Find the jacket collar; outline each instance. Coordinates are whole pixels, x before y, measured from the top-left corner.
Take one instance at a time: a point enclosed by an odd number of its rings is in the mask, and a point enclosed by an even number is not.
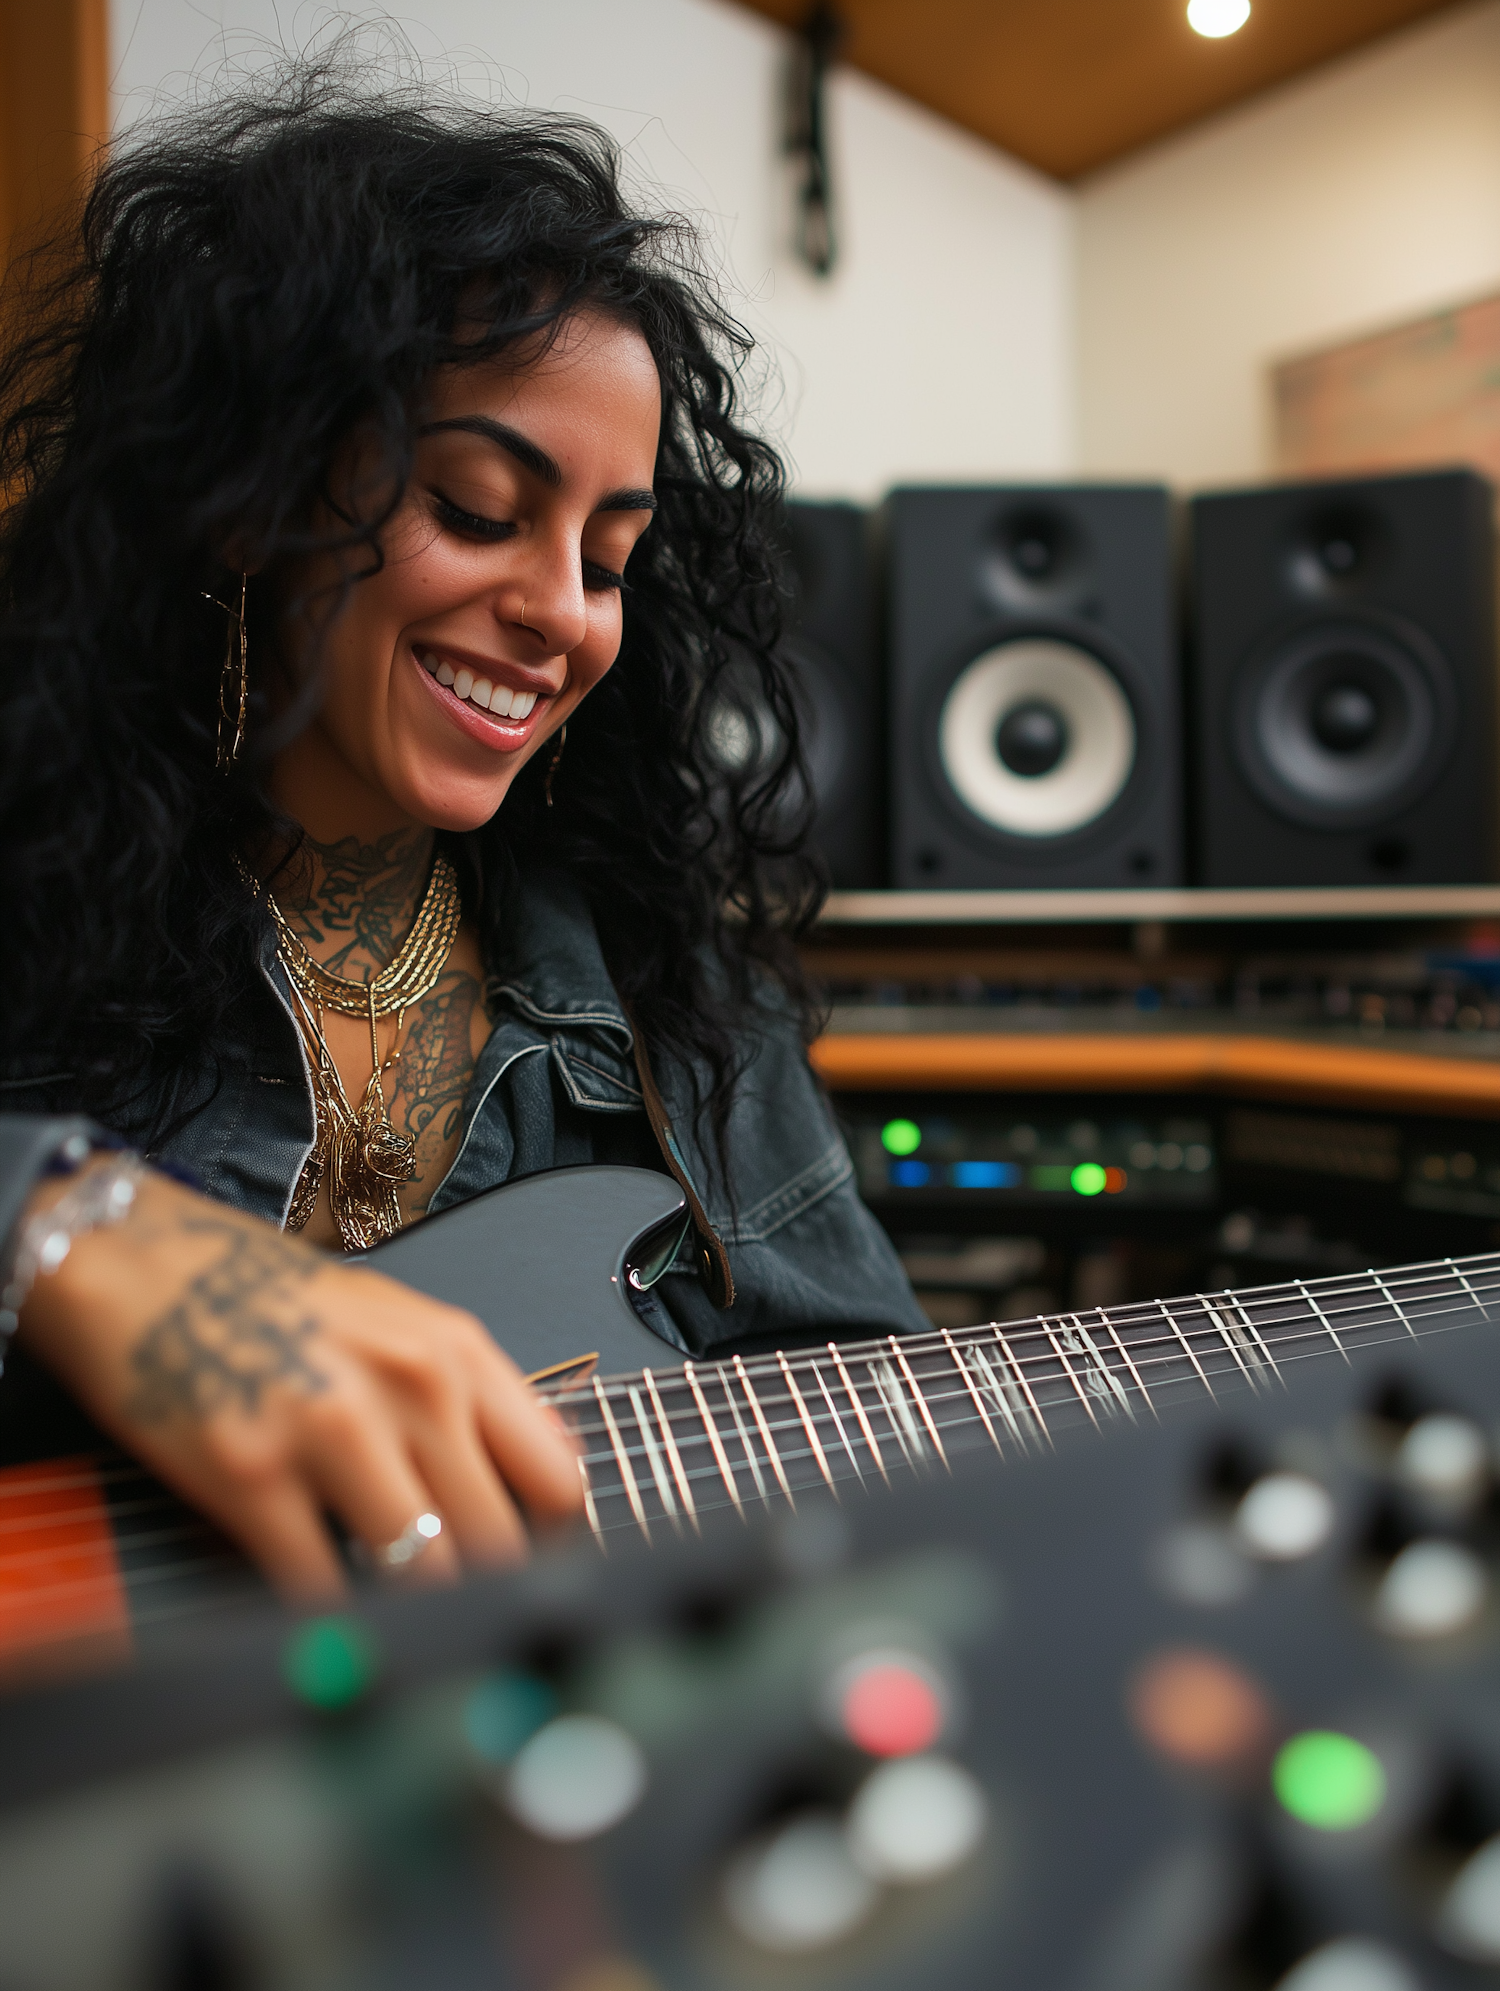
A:
[[[506,897],[506,928],[497,951],[505,970],[490,980],[489,995],[550,1040],[554,1058],[568,1091],[578,1105],[622,1109],[638,1109],[642,1100],[633,1058],[633,1035],[604,963],[592,916],[579,890],[563,874],[551,869],[519,875]]]

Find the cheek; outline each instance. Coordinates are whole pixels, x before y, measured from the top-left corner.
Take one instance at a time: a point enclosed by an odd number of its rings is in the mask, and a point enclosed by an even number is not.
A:
[[[622,638],[622,607],[618,595],[590,610],[587,638],[569,656],[570,678],[581,695],[599,682],[616,661]]]

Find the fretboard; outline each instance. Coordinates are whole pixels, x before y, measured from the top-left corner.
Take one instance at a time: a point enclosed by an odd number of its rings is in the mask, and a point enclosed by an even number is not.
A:
[[[1015,1461],[1054,1445],[1064,1433],[1156,1418],[1185,1401],[1286,1388],[1299,1364],[1311,1358],[1347,1359],[1389,1343],[1500,1317],[1500,1254],[1099,1309],[730,1360],[683,1362],[665,1352],[661,1367],[557,1389],[549,1397],[581,1439],[590,1521],[601,1542],[613,1528],[634,1526],[647,1537],[692,1527],[707,1509],[792,1503],[804,1489],[944,1470],[962,1453],[979,1447]]]

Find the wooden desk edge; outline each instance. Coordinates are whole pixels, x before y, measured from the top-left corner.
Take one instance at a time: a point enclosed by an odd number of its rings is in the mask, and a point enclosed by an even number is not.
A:
[[[976,1091],[1142,1091],[1215,1092],[1382,1110],[1500,1119],[1500,1064],[1349,1046],[1326,1046],[1260,1036],[1197,1036],[1189,1034],[1126,1040],[1111,1035],[1017,1036],[965,1032],[932,1036],[852,1034],[824,1036],[811,1048],[814,1067],[832,1090],[880,1090],[897,1087]]]

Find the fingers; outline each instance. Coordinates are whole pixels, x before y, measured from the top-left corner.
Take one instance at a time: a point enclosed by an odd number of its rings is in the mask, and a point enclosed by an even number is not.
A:
[[[526,1553],[526,1531],[496,1472],[495,1466],[473,1426],[453,1432],[420,1432],[413,1446],[414,1464],[433,1491],[435,1505],[465,1565],[495,1567],[522,1562]]]
[[[291,1477],[254,1491],[238,1488],[233,1501],[214,1497],[215,1489],[200,1490],[197,1501],[242,1547],[285,1599],[298,1603],[325,1603],[343,1596],[347,1586],[337,1553],[316,1503],[303,1485]]]
[[[455,1580],[459,1572],[459,1549],[444,1502],[416,1469],[394,1426],[372,1405],[367,1415],[345,1396],[319,1419],[317,1441],[304,1452],[304,1471],[327,1505],[365,1547],[374,1552],[396,1542],[420,1514],[436,1511],[444,1524],[444,1533],[428,1541],[411,1565],[411,1575],[425,1581]]]
[[[491,1344],[483,1350],[476,1385],[476,1415],[480,1431],[491,1458],[528,1509],[538,1518],[563,1519],[581,1512],[582,1500],[578,1446],[556,1413],[542,1403],[509,1358]]]

